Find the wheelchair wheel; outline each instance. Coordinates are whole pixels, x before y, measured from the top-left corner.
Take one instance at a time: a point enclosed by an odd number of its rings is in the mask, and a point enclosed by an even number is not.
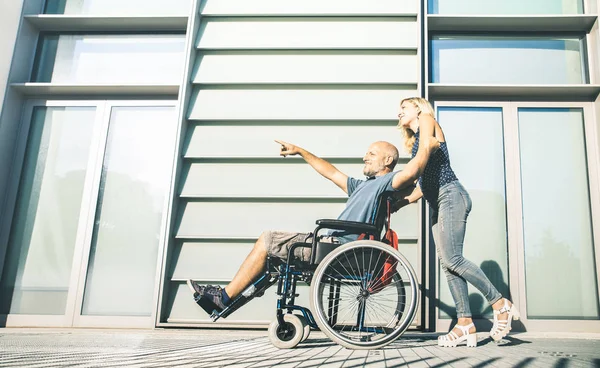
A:
[[[303,332],[303,336],[300,342],[303,342],[307,340],[309,336],[311,331],[310,326],[307,321],[305,317],[301,315],[297,315],[304,327]]]
[[[270,324],[268,331],[269,338],[274,346],[280,349],[288,349],[293,348],[300,343],[304,335],[304,325],[298,315],[286,314],[284,316],[284,325],[280,325],[277,319]]]
[[[310,303],[317,325],[333,341],[347,348],[354,349],[375,349],[380,348],[396,340],[408,327],[415,317],[418,298],[418,291],[416,277],[409,263],[399,252],[388,245],[377,241],[359,240],[339,247],[325,257],[315,271],[310,290]]]

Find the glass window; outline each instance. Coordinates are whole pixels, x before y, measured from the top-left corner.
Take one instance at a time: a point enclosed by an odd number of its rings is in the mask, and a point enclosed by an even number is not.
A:
[[[524,108],[518,110],[522,193],[524,240],[526,276],[527,314],[529,318],[568,319],[597,319],[599,315],[591,220],[590,203],[582,109],[542,109]]]
[[[85,290],[82,315],[127,315],[150,316],[152,312],[158,252],[164,205],[170,182],[174,145],[176,116],[174,107],[114,107],[111,114],[107,145],[104,158]]]
[[[465,15],[469,14],[490,15],[526,15],[530,14],[549,15],[572,14],[583,14],[583,0],[530,0],[526,1],[516,0],[503,0],[505,1],[491,0],[432,0],[428,2],[428,14],[444,14]]]
[[[95,107],[36,107],[33,113],[23,170],[0,290],[0,313],[64,315],[65,313],[84,185],[95,117]]]
[[[171,0],[167,1],[161,0],[129,0],[125,1],[119,0],[47,0],[44,12],[46,14],[71,14],[116,15],[120,16],[127,15],[159,15],[163,16],[180,15],[188,15],[190,11],[191,0]]]
[[[472,210],[469,216],[464,244],[464,256],[481,268],[498,290],[504,295],[508,295],[508,268],[505,175],[504,144],[503,139],[503,116],[501,108],[458,107],[437,107],[438,119],[445,135],[451,159],[452,167],[461,182],[470,194],[473,204]],[[440,318],[456,317],[455,306],[447,284],[446,277],[442,270],[439,277],[440,287]],[[484,316],[489,318],[494,314],[482,293],[470,286],[469,302],[473,315],[477,317]]]
[[[518,37],[510,38],[506,37],[436,36],[431,40],[431,81],[435,83],[464,84],[577,84],[586,83],[585,72],[582,67],[583,54],[581,50],[582,44],[580,38]]]
[[[98,84],[125,84],[129,83],[144,84],[180,84],[183,73],[185,35],[49,35],[42,35],[39,45],[32,81],[37,82]]]
[[[462,0],[430,0],[428,3],[428,10],[429,14],[446,14],[465,15],[469,14],[490,15],[512,15],[537,14],[541,15],[562,14],[583,14],[583,0],[530,0],[526,1],[516,0],[506,0],[502,1],[494,0],[472,0],[468,1]]]

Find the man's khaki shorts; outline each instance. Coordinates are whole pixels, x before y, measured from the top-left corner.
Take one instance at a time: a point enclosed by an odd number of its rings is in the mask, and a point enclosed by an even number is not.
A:
[[[298,233],[279,231],[268,231],[264,233],[264,240],[267,253],[270,256],[279,258],[283,260],[287,260],[290,247],[295,243],[308,243],[312,242],[313,233]],[[306,262],[310,262],[311,251],[311,247],[299,247],[294,250],[294,257],[299,260]],[[337,239],[333,237],[323,237],[319,240],[322,242],[339,243]]]

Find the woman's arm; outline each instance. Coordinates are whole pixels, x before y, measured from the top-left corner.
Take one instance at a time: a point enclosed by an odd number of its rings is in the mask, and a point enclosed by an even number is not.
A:
[[[408,162],[404,169],[394,176],[392,184],[394,189],[400,189],[418,179],[424,171],[429,159],[430,155],[439,148],[439,142],[434,136],[435,120],[429,115],[423,114],[419,116],[419,146],[416,156]]]
[[[410,202],[408,203],[413,203],[420,199],[423,195],[419,185],[417,184],[411,194],[404,198]]]
[[[422,175],[424,171],[430,156],[435,150],[434,148],[432,151],[432,140],[437,141],[434,134],[435,128],[435,120],[431,115],[427,114],[420,114],[418,120],[419,118],[419,143],[418,152],[423,151],[423,155],[422,159],[418,163],[418,175],[415,180]],[[437,143],[436,150],[438,146],[439,148],[439,143],[435,142]]]

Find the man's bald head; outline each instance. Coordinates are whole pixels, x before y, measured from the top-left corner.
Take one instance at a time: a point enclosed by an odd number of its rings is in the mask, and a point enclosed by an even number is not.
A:
[[[363,159],[365,166],[363,170],[364,175],[369,176],[374,176],[383,175],[392,172],[398,161],[399,157],[399,153],[396,147],[391,143],[383,141],[379,141],[370,145],[368,150]]]
[[[397,163],[399,159],[399,152],[397,148],[392,144],[388,142],[384,141],[380,141],[373,143],[373,144],[378,146],[381,151],[387,156],[392,158],[392,162],[387,166],[392,170],[393,170]]]

